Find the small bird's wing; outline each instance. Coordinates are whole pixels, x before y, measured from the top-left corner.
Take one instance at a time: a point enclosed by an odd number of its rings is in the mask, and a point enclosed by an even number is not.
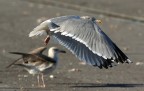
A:
[[[48,48],[45,47],[40,47],[36,49],[35,49],[28,53],[31,54],[42,54],[43,52],[44,51]]]
[[[26,53],[14,52],[10,52],[8,53],[20,55],[23,57],[16,59],[18,60],[15,60],[10,64],[5,68],[7,68],[11,67],[13,65],[17,62],[20,61],[24,61],[23,58],[25,56],[29,54]]]
[[[18,61],[22,61],[24,57],[26,57],[30,55],[31,54],[43,55],[42,54],[45,49],[46,51],[46,47],[40,47],[38,48],[33,50],[27,54],[27,53],[14,52],[10,52],[8,53],[20,55],[23,57],[21,58],[20,58],[14,61],[9,65],[5,68],[9,68],[10,67]]]
[[[13,54],[21,55],[23,57],[20,59],[23,59],[23,64],[31,66],[35,66],[40,64],[43,63],[47,63],[47,64],[51,63],[55,63],[55,61],[54,60],[50,58],[45,56],[45,57],[42,55],[38,55],[25,53],[15,52],[9,52]],[[14,61],[11,65],[15,64],[15,63]]]
[[[12,64],[14,65],[22,67],[30,70],[30,69],[34,69],[36,67],[34,66],[23,64],[17,63],[19,64]]]
[[[19,59],[15,60],[6,67],[7,68],[9,68],[13,65],[18,61],[22,60],[22,58],[17,58]]]
[[[22,66],[28,69],[34,68],[40,71],[44,71],[45,69],[50,68],[57,63],[56,62],[55,60],[48,57],[44,55],[37,55],[31,54],[27,54],[25,55],[24,53],[23,57],[24,63],[23,64],[19,64],[17,65]]]

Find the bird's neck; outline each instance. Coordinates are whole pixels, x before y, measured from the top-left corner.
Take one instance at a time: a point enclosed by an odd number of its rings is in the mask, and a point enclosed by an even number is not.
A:
[[[49,53],[48,56],[53,59],[57,62],[58,60],[58,53]]]

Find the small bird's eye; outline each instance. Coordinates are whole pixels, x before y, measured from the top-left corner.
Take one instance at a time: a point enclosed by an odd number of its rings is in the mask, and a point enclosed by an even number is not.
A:
[[[25,60],[24,59],[24,63],[28,64],[27,63],[29,62]]]

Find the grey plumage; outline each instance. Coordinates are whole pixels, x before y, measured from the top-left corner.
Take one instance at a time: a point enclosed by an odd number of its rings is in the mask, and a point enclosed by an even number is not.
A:
[[[35,28],[29,35],[29,37],[30,37],[41,34],[47,33],[47,34],[52,36],[58,40],[60,44],[64,46],[68,49],[74,54],[81,60],[84,61],[89,64],[94,66],[98,66],[99,68],[106,67],[104,68],[112,67],[112,63],[114,62],[119,63],[117,62],[126,63],[131,63],[131,62],[128,58],[116,45],[101,29],[97,24],[96,20],[94,17],[84,16],[75,16],[71,15],[73,16],[63,16],[50,19],[46,21],[45,21]],[[45,30],[46,31],[41,31],[41,30]]]

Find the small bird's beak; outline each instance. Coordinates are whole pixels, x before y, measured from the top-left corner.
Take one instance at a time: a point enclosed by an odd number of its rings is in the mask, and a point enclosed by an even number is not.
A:
[[[65,53],[67,52],[63,50],[59,50],[60,53]]]
[[[102,20],[98,20],[100,19],[96,20],[97,23],[102,24]]]

